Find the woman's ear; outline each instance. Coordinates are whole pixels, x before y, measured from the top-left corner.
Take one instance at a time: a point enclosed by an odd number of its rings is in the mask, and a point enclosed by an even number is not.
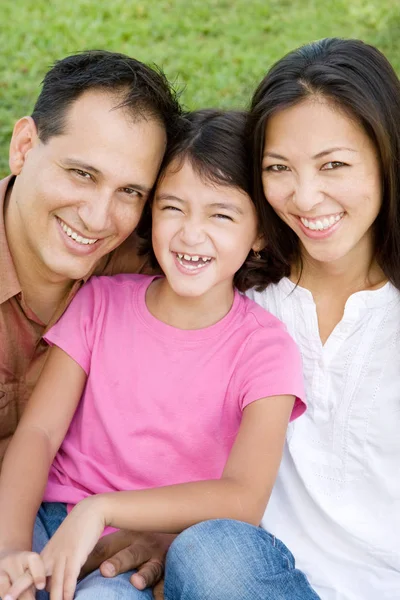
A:
[[[28,151],[35,146],[38,140],[38,135],[36,125],[32,117],[27,116],[18,120],[15,124],[10,144],[9,160],[10,172],[14,175],[19,175],[22,170]]]

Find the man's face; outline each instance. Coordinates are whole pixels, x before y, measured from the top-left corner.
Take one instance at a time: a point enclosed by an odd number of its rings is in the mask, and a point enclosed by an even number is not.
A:
[[[67,113],[64,132],[44,143],[39,140],[33,120],[25,117],[16,125],[11,145],[10,162],[12,174],[17,175],[7,210],[7,233],[23,251],[20,255],[46,278],[52,281],[82,278],[91,270],[99,259],[123,242],[136,226],[149,193],[155,181],[165,149],[166,135],[163,126],[154,119],[140,119],[133,121],[125,109],[117,108],[118,98],[101,91],[91,91],[85,93],[74,102]]]

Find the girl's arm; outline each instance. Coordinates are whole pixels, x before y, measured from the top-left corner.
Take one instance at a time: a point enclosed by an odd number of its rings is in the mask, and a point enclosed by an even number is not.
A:
[[[221,479],[182,484],[140,491],[102,494],[90,499],[92,508],[103,515],[105,524],[118,528],[171,533],[178,532],[198,522],[211,519],[226,518],[239,520],[258,525],[265,510],[277,473],[282,455],[287,427],[294,404],[294,396],[277,396],[261,399],[248,405],[244,410],[240,429],[228,459]]]
[[[89,497],[77,504],[61,525],[42,553],[46,563],[52,563],[51,592],[52,600],[72,600],[79,571],[96,542],[103,528],[108,525],[118,528],[145,531],[179,532],[196,523],[210,519],[227,518],[245,521],[255,525],[259,524],[269,498],[281,460],[287,426],[294,404],[294,396],[276,396],[261,399],[248,405],[244,410],[240,429],[227,462],[221,479],[182,484],[140,491],[107,493]],[[32,584],[29,574],[22,577],[12,588],[6,600],[13,600]]]
[[[41,502],[47,480],[48,472],[54,457],[66,433],[81,395],[86,379],[86,375],[82,368],[64,352],[54,346],[50,351],[45,366],[8,448],[3,464],[0,479],[0,571],[8,573],[13,581],[15,575],[15,570],[19,570],[18,562],[26,561],[30,553],[20,551],[31,550],[33,527],[37,511]],[[14,560],[19,553],[25,556]]]

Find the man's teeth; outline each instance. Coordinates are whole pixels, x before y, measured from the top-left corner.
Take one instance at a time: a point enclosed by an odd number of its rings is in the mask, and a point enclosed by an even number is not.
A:
[[[327,229],[339,221],[343,216],[344,212],[339,214],[330,216],[331,217],[325,217],[321,219],[315,220],[309,220],[300,216],[301,223],[307,228],[313,230],[317,230],[321,231]]]
[[[65,223],[60,220],[59,221],[59,222],[64,232],[78,243],[86,245],[88,244],[91,245],[98,241],[98,239],[91,239],[83,237],[79,234],[66,225]]]
[[[177,253],[177,257],[180,264],[189,270],[193,270],[202,268],[208,264],[212,259],[211,257],[202,256],[196,255],[189,255],[185,254]],[[189,265],[183,262],[183,260],[188,261],[194,263],[198,263],[196,264]]]

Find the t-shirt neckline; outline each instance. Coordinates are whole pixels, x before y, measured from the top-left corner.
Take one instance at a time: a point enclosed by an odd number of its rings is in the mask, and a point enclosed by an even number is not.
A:
[[[242,296],[236,289],[234,292],[234,298],[233,303],[228,313],[220,320],[211,326],[199,329],[187,330],[176,328],[161,321],[152,315],[146,304],[146,293],[149,286],[158,276],[153,276],[149,277],[145,276],[139,287],[136,297],[136,309],[141,320],[158,336],[169,340],[174,339],[190,342],[195,342],[212,338],[217,336],[231,324],[235,320],[242,309],[242,305],[244,301]]]

